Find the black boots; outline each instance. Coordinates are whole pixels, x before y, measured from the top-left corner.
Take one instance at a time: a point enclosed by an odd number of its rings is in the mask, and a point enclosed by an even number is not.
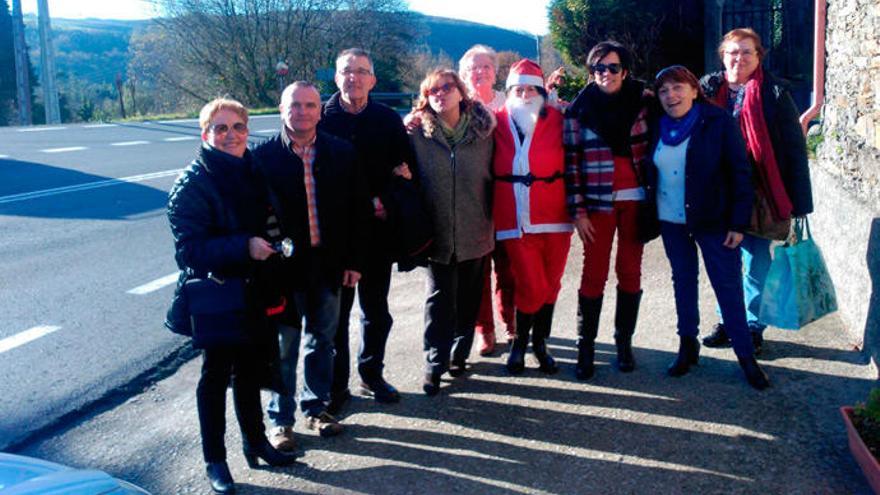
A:
[[[635,365],[632,349],[632,337],[634,333],[638,317],[639,308],[642,291],[636,293],[632,293],[621,291],[618,287],[617,296],[615,318],[615,340],[617,351],[617,366],[620,371],[625,372],[633,372]]]
[[[688,373],[692,365],[698,365],[700,344],[696,336],[680,337],[680,347],[676,358],[667,370],[669,376],[677,377],[682,376]]]
[[[535,357],[539,363],[539,371],[548,374],[553,374],[559,371],[554,358],[549,353],[546,346],[546,339],[550,336],[554,308],[554,304],[546,304],[534,315],[534,327],[532,333],[532,349]]]
[[[750,386],[758,390],[764,390],[770,385],[768,376],[766,374],[759,365],[754,355],[745,357],[736,356]]]
[[[235,493],[235,487],[234,482],[227,464],[224,460],[223,462],[210,462],[206,464],[206,473],[212,488],[215,493],[226,494],[230,494]]]
[[[528,341],[529,333],[534,323],[534,319],[535,315],[522,312],[518,310],[516,312],[516,335],[511,344],[506,366],[509,373],[513,375],[521,374],[525,368],[525,356],[528,345]]]
[[[262,459],[271,466],[284,466],[292,464],[296,461],[296,455],[291,453],[280,451],[274,448],[267,439],[264,437],[254,444],[247,442],[243,445],[243,451],[246,462],[250,468],[257,468],[259,465],[259,459]]]
[[[592,377],[594,373],[595,339],[597,335],[602,304],[603,297],[590,298],[579,296],[577,320],[578,338],[577,342],[578,356],[577,365],[575,373],[577,380],[586,380]]]

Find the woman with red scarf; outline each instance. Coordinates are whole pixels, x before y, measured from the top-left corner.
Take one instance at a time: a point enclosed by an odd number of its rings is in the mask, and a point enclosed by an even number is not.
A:
[[[804,216],[813,211],[811,188],[805,140],[798,117],[798,111],[789,92],[782,82],[761,67],[765,51],[758,34],[750,28],[739,28],[726,33],[717,49],[725,70],[704,76],[700,82],[706,97],[718,106],[725,109],[737,118],[746,144],[749,159],[753,166],[756,194],[763,196],[775,221],[780,221]],[[760,322],[758,313],[764,285],[770,265],[770,239],[764,238],[760,232],[747,232],[741,245],[744,269],[743,280],[747,321],[756,353],[761,353],[765,325]],[[707,347],[724,347],[730,345],[730,340],[722,318],[712,334],[702,340]]]

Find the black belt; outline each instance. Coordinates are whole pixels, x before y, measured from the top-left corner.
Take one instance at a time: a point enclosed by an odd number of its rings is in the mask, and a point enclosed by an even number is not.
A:
[[[515,183],[521,183],[529,187],[535,182],[539,181],[549,183],[551,183],[559,179],[564,177],[563,173],[557,171],[553,175],[546,177],[541,177],[535,176],[530,172],[525,175],[512,175],[496,176],[495,179],[506,182]]]

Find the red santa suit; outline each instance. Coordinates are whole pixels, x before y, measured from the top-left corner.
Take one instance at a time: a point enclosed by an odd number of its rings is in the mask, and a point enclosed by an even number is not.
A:
[[[562,114],[556,108],[546,107],[546,115],[539,118],[532,131],[521,139],[514,122],[506,107],[495,113],[498,123],[494,133],[495,150],[493,160],[494,183],[493,212],[497,240],[503,242],[511,263],[515,286],[514,301],[516,308],[526,313],[533,313],[546,304],[553,304],[558,296],[573,229],[566,207],[566,197],[564,180],[563,124]]]

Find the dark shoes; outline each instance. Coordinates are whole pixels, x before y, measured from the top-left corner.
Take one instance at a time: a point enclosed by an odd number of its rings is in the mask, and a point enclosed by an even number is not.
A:
[[[763,349],[763,342],[764,342],[762,333],[752,331],[751,335],[754,351],[754,355],[757,356],[761,354]]]
[[[601,296],[594,298],[579,296],[577,318],[578,337],[577,341],[578,357],[575,375],[578,380],[589,380],[594,374],[595,341],[597,336],[603,297]]]
[[[326,411],[325,411],[315,416],[308,416],[306,419],[306,427],[311,430],[318,432],[321,437],[327,437],[336,436],[344,432],[344,427],[336,418]]]
[[[634,371],[635,367],[635,362],[632,347],[632,336],[616,338],[617,358],[617,366],[620,371],[628,373]]]
[[[676,358],[666,371],[668,375],[674,377],[682,376],[688,373],[692,365],[698,365],[700,344],[697,337],[680,337],[680,347]]]
[[[594,375],[595,369],[594,363],[595,349],[594,341],[581,338],[579,338],[577,343],[578,351],[577,365],[575,371],[575,375],[577,379],[582,381],[590,379]]]
[[[424,393],[428,396],[435,396],[439,393],[440,387],[440,377],[429,372],[424,375],[423,379],[422,386]]]
[[[460,377],[466,373],[466,361],[461,361],[453,360],[450,364],[448,372],[450,376],[455,377]]]
[[[523,373],[525,368],[525,356],[528,343],[527,338],[520,338],[518,335],[511,343],[511,347],[506,364],[506,368],[509,374],[514,375],[519,375]]]
[[[271,429],[269,439],[270,444],[276,449],[280,451],[290,452],[296,450],[296,443],[292,426],[278,426]]]
[[[215,493],[226,494],[230,494],[235,493],[235,488],[234,481],[229,470],[227,463],[225,462],[207,463],[206,468],[206,473],[212,488]]]
[[[714,326],[713,333],[703,338],[702,341],[703,345],[710,348],[714,348],[731,347],[731,341],[727,334],[723,323],[719,323]]]
[[[273,447],[269,440],[264,438],[256,444],[244,444],[244,456],[247,463],[250,468],[259,468],[259,459],[261,459],[271,466],[285,466],[290,465],[296,462],[297,455],[289,452],[283,452]]]
[[[750,386],[758,390],[764,390],[770,386],[769,379],[758,363],[754,356],[744,357],[738,357],[737,358],[741,367]]]
[[[334,416],[339,415],[350,400],[351,400],[352,396],[351,392],[347,388],[344,391],[336,393],[332,393],[326,409],[328,413]]]
[[[366,381],[362,381],[359,385],[359,392],[364,396],[373,398],[376,402],[383,403],[396,403],[400,401],[400,395],[397,389],[380,377],[376,380]]]

